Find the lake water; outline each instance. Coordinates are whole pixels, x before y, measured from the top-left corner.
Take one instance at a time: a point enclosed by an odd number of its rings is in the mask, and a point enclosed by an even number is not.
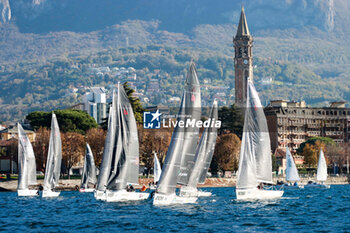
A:
[[[31,198],[17,197],[17,193],[0,193],[0,231],[9,232],[19,231],[24,232],[32,231],[37,232],[108,232],[112,231],[153,232],[264,232],[272,231],[287,232],[308,232],[312,231],[333,232],[350,232],[350,185],[332,185],[330,189],[325,190],[315,189],[293,190],[286,190],[284,196],[281,200],[260,202],[240,202],[235,200],[235,188],[208,188],[204,189],[213,193],[212,197],[199,198],[196,204],[191,204],[160,207],[153,206],[151,201],[124,203],[108,203],[94,200],[93,193],[62,192],[60,197],[56,199]]]

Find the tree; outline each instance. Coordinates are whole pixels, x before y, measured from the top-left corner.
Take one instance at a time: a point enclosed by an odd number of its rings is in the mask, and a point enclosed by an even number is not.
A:
[[[127,95],[134,112],[135,118],[137,122],[142,124],[143,122],[143,116],[144,108],[143,108],[139,98],[137,98],[133,97],[133,93],[135,92],[132,88],[131,89],[126,81],[123,85],[125,91]]]
[[[62,145],[62,161],[64,164],[67,170],[68,176],[68,180],[70,177],[70,171],[73,166],[78,164],[79,162],[83,161],[85,152],[85,143],[84,136],[78,133],[72,132],[67,132],[65,133],[61,133]]]
[[[228,134],[224,134],[218,137],[215,149],[211,166],[211,171],[215,174],[216,174],[218,170],[227,171],[237,171],[238,167],[240,147],[241,142],[237,135],[232,133]]]
[[[84,134],[90,129],[98,126],[95,120],[85,112],[80,110],[65,109],[67,110],[58,110],[54,111],[57,117],[58,123],[59,123],[60,131],[65,132],[76,132]],[[47,112],[37,111],[29,114],[25,117],[30,121],[31,126],[35,129],[42,127],[50,128],[51,124],[51,118],[52,112]]]
[[[335,145],[335,143],[332,138],[326,137],[312,137],[310,138],[306,141],[300,144],[300,146],[297,150],[297,153],[301,154],[302,153],[304,148],[306,144],[315,145],[316,141],[319,141],[324,143],[324,145]]]
[[[86,132],[86,139],[87,143],[89,143],[91,149],[94,156],[94,158],[96,166],[97,166],[101,163],[102,159],[106,134],[106,133],[107,132],[100,128],[93,128]]]
[[[43,172],[45,171],[46,161],[47,156],[48,152],[49,142],[50,132],[51,131],[46,128],[41,127],[37,130],[36,135],[35,141],[33,144],[33,148],[36,160],[37,168],[37,170],[39,170]]]
[[[139,127],[140,149],[140,159],[147,169],[148,173],[153,168],[154,164],[154,153],[157,153],[157,157],[162,165],[166,155],[170,142],[171,138],[171,134],[170,130],[163,129],[161,130],[151,130],[149,129],[145,130],[141,127]]]
[[[343,172],[342,169],[347,162],[347,156],[348,156],[347,152],[349,145],[348,143],[342,143],[344,144],[334,145],[327,145],[327,156],[329,160],[329,163],[333,164],[333,168],[334,166],[338,166],[340,168],[339,171],[341,173]]]
[[[306,164],[309,166],[307,167],[315,166],[317,163],[317,152],[314,147],[314,146],[310,144],[306,144],[302,152],[302,156],[304,156],[304,164]]]
[[[222,123],[221,127],[220,132],[224,132],[228,130],[230,132],[236,134],[240,139],[242,136],[244,120],[242,112],[242,109],[238,109],[234,104],[229,107],[224,106],[220,108],[218,112],[218,116]]]

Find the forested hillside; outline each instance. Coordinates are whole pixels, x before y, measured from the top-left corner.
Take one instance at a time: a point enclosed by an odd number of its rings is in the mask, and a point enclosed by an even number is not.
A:
[[[122,78],[112,73],[98,74],[91,69],[95,67],[107,67],[111,68],[133,67],[137,76],[137,88],[140,95],[151,100],[145,104],[170,104],[168,100],[173,97],[179,97],[189,63],[192,59],[197,63],[204,104],[208,104],[216,93],[221,100],[221,105],[228,105],[234,101],[234,72],[232,38],[235,34],[242,2],[224,0],[217,2],[208,0],[174,1],[167,0],[159,1],[100,1],[86,0],[83,7],[78,0],[63,1],[43,0],[38,1],[24,0],[0,0],[0,7],[2,11],[0,29],[0,122],[16,120],[35,110],[48,110],[69,106],[80,102],[82,96],[88,86],[104,86],[109,88]],[[350,2],[343,0],[336,1],[278,0],[265,1],[247,0],[245,4],[247,20],[254,39],[254,80],[265,105],[272,99],[304,100],[310,105],[326,105],[328,101],[341,100],[350,101],[350,46],[347,42],[350,31],[346,23],[349,18]],[[158,80],[160,91],[155,93],[146,93],[154,80]],[[10,20],[8,12],[10,8],[11,14]]]

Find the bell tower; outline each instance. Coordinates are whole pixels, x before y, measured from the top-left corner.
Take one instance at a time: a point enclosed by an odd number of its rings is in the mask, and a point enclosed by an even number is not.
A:
[[[244,107],[245,105],[247,94],[247,81],[249,77],[253,81],[253,66],[252,64],[253,60],[252,55],[253,39],[249,31],[247,22],[243,6],[242,7],[241,14],[237,31],[236,35],[233,39],[233,45],[235,49],[234,66],[235,64],[235,100],[236,106],[240,107]]]

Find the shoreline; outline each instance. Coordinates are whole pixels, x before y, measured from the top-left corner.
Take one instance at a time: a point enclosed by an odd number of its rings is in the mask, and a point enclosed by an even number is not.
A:
[[[236,177],[232,178],[207,178],[204,184],[199,184],[198,186],[199,188],[220,187],[234,187],[236,184]],[[64,179],[59,181],[59,185],[56,190],[67,191],[72,191],[77,190],[76,186],[80,187],[80,179]],[[17,180],[12,180],[10,181],[4,181],[0,182],[0,192],[13,192],[17,191]],[[338,177],[329,177],[326,183],[332,185],[343,185],[350,184],[350,176],[340,176]],[[133,186],[137,189],[140,189],[144,184],[148,189],[148,183],[153,182],[153,178],[139,178],[139,185]],[[310,180],[315,180],[315,178],[311,177],[309,178],[301,178],[299,184],[306,184]],[[274,178],[273,180],[275,184],[279,180],[285,181],[284,178]],[[43,184],[44,179],[38,180],[38,185],[32,187],[37,188],[39,184]]]

